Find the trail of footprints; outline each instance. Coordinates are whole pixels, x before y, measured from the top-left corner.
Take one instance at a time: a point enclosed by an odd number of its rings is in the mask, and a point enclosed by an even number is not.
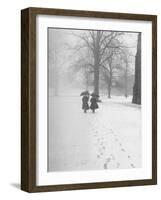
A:
[[[104,137],[98,138],[98,131],[94,131],[94,128],[93,131],[95,132],[94,135],[95,139],[96,137],[97,143],[99,146],[97,157],[97,159],[101,159],[101,156],[102,158],[105,153],[106,153],[107,145],[104,144],[104,139],[105,141]],[[111,155],[107,157],[104,162],[103,167],[104,169],[108,169],[109,168],[109,164],[113,161],[115,162],[115,167],[118,168],[119,168],[121,164],[115,160],[115,156],[113,154],[109,154]],[[126,153],[126,151],[122,144],[119,141],[116,134],[115,135],[111,129],[110,129],[108,133],[109,134],[113,134],[114,138],[114,141],[120,146],[120,150],[124,153]],[[130,163],[130,167],[133,168],[135,168],[135,165],[132,163]],[[131,157],[130,154],[129,156],[128,154],[127,157],[130,161]]]

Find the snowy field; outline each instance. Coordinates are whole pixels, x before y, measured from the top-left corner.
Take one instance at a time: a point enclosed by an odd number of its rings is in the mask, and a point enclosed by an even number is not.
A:
[[[93,114],[90,110],[85,114],[81,108],[81,96],[61,96],[57,97],[49,97],[49,110],[48,153],[48,171],[66,171],[85,170],[122,169],[137,168],[141,167],[141,155],[142,149],[141,144],[142,140],[141,131],[141,107],[138,105],[131,104],[131,97],[128,98],[115,96],[110,99],[101,96],[102,103],[99,103],[99,109]]]

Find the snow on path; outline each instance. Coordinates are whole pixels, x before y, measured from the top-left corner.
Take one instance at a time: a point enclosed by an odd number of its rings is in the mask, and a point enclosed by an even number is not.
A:
[[[81,109],[81,101],[80,97],[56,97],[50,98],[49,119],[49,160],[49,171],[63,171],[86,170],[118,169],[136,168],[141,167],[141,112],[140,106],[131,104],[131,98],[126,99],[123,97],[115,97],[109,100],[106,98],[101,97],[102,101],[99,105],[99,109],[94,114],[90,111],[85,114]]]

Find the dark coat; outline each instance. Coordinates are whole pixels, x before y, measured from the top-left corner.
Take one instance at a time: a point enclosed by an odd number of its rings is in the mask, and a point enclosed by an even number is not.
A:
[[[82,101],[82,109],[84,110],[88,110],[89,109],[88,100],[89,102],[89,97],[87,96],[83,96]]]
[[[99,108],[97,102],[96,98],[94,97],[93,96],[90,100],[91,104],[90,107],[92,110],[97,109]]]

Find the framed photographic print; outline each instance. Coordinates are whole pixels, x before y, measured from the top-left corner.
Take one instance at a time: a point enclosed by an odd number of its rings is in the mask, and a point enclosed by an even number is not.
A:
[[[70,10],[39,8],[28,8],[21,11],[21,186],[22,190],[29,192],[35,192],[116,187],[128,186],[151,185],[157,184],[157,16],[153,15],[133,14]]]

